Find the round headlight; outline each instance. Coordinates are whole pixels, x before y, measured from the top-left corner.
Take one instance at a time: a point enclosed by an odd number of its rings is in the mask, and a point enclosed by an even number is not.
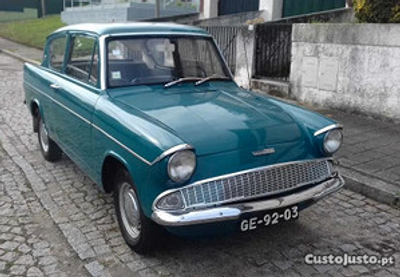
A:
[[[168,163],[168,174],[171,179],[175,182],[181,183],[189,180],[193,173],[195,169],[196,165],[196,157],[193,151],[187,150],[183,151],[180,151],[171,156]]]
[[[328,154],[333,154],[337,152],[340,148],[342,144],[343,140],[343,134],[341,130],[339,129],[335,129],[330,131],[325,135],[324,142],[324,151]]]

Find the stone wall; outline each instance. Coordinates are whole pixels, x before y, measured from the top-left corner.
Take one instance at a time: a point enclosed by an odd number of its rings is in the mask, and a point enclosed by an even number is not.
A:
[[[385,118],[400,119],[400,86],[398,81],[400,74],[400,24],[295,24],[293,32],[292,64],[291,69],[291,97],[301,101],[317,105],[340,109]]]

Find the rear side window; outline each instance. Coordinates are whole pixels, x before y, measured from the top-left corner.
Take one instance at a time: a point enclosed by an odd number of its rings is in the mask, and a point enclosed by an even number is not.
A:
[[[51,41],[49,47],[49,67],[55,70],[60,71],[62,70],[65,53],[67,40],[66,35],[62,37],[56,38]]]
[[[98,45],[96,39],[91,37],[77,35],[72,37],[71,36],[70,54],[68,59],[65,73],[70,76],[76,79],[93,85],[97,85],[98,73]]]

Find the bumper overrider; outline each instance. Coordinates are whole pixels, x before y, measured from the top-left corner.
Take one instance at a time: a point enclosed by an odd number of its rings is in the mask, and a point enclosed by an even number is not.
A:
[[[153,208],[152,219],[160,225],[167,227],[174,227],[195,225],[228,221],[239,220],[243,215],[259,212],[266,212],[287,207],[306,202],[310,203],[314,203],[337,191],[343,187],[345,183],[343,179],[338,172],[333,172],[329,171],[330,176],[323,181],[319,182],[315,182],[311,185],[304,185],[299,189],[295,189],[296,192],[292,193],[288,191],[282,196],[275,197],[271,196],[265,200],[252,200],[223,204],[217,204],[212,207],[203,207],[191,209],[167,210],[158,209],[156,205],[161,196],[156,199]],[[332,169],[332,160],[326,160],[330,170]]]

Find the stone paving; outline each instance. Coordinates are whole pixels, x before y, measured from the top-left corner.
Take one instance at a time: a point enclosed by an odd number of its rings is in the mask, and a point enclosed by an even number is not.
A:
[[[79,259],[75,257],[75,253],[71,251],[65,239],[41,204],[38,198],[33,191],[31,185],[21,170],[7,154],[0,144],[0,277],[11,276],[55,276],[59,277],[76,276],[90,276],[79,263]]]
[[[378,120],[335,110],[327,110],[306,106],[309,109],[314,110],[327,116],[333,118],[344,125],[344,142],[343,146],[336,156],[340,163],[340,169],[343,175],[346,179],[348,188],[383,203],[400,207],[400,124],[387,121]]]
[[[298,221],[249,233],[221,237],[194,239],[168,236],[162,246],[151,255],[141,256],[132,252],[123,241],[116,222],[111,196],[103,194],[67,157],[56,163],[48,163],[41,158],[36,135],[32,131],[30,115],[23,103],[22,74],[22,63],[0,54],[0,140],[2,144],[0,176],[0,185],[3,189],[0,195],[0,212],[9,215],[0,217],[0,276],[40,276],[39,269],[43,275],[66,276],[178,276],[189,277],[240,276],[400,276],[400,211],[369,199],[359,194],[345,190],[303,212]],[[362,265],[345,267],[338,265],[307,265],[303,259],[308,253],[340,255],[344,253],[362,255],[394,256],[396,263],[389,267]],[[50,264],[58,272],[45,271]],[[28,265],[19,265],[18,260]]]
[[[334,119],[345,124],[345,143],[338,155],[343,166],[367,174],[371,175],[398,186],[400,192],[400,125],[389,122],[385,122],[354,115],[350,115],[342,112],[334,111]],[[332,111],[325,111],[328,115]]]

